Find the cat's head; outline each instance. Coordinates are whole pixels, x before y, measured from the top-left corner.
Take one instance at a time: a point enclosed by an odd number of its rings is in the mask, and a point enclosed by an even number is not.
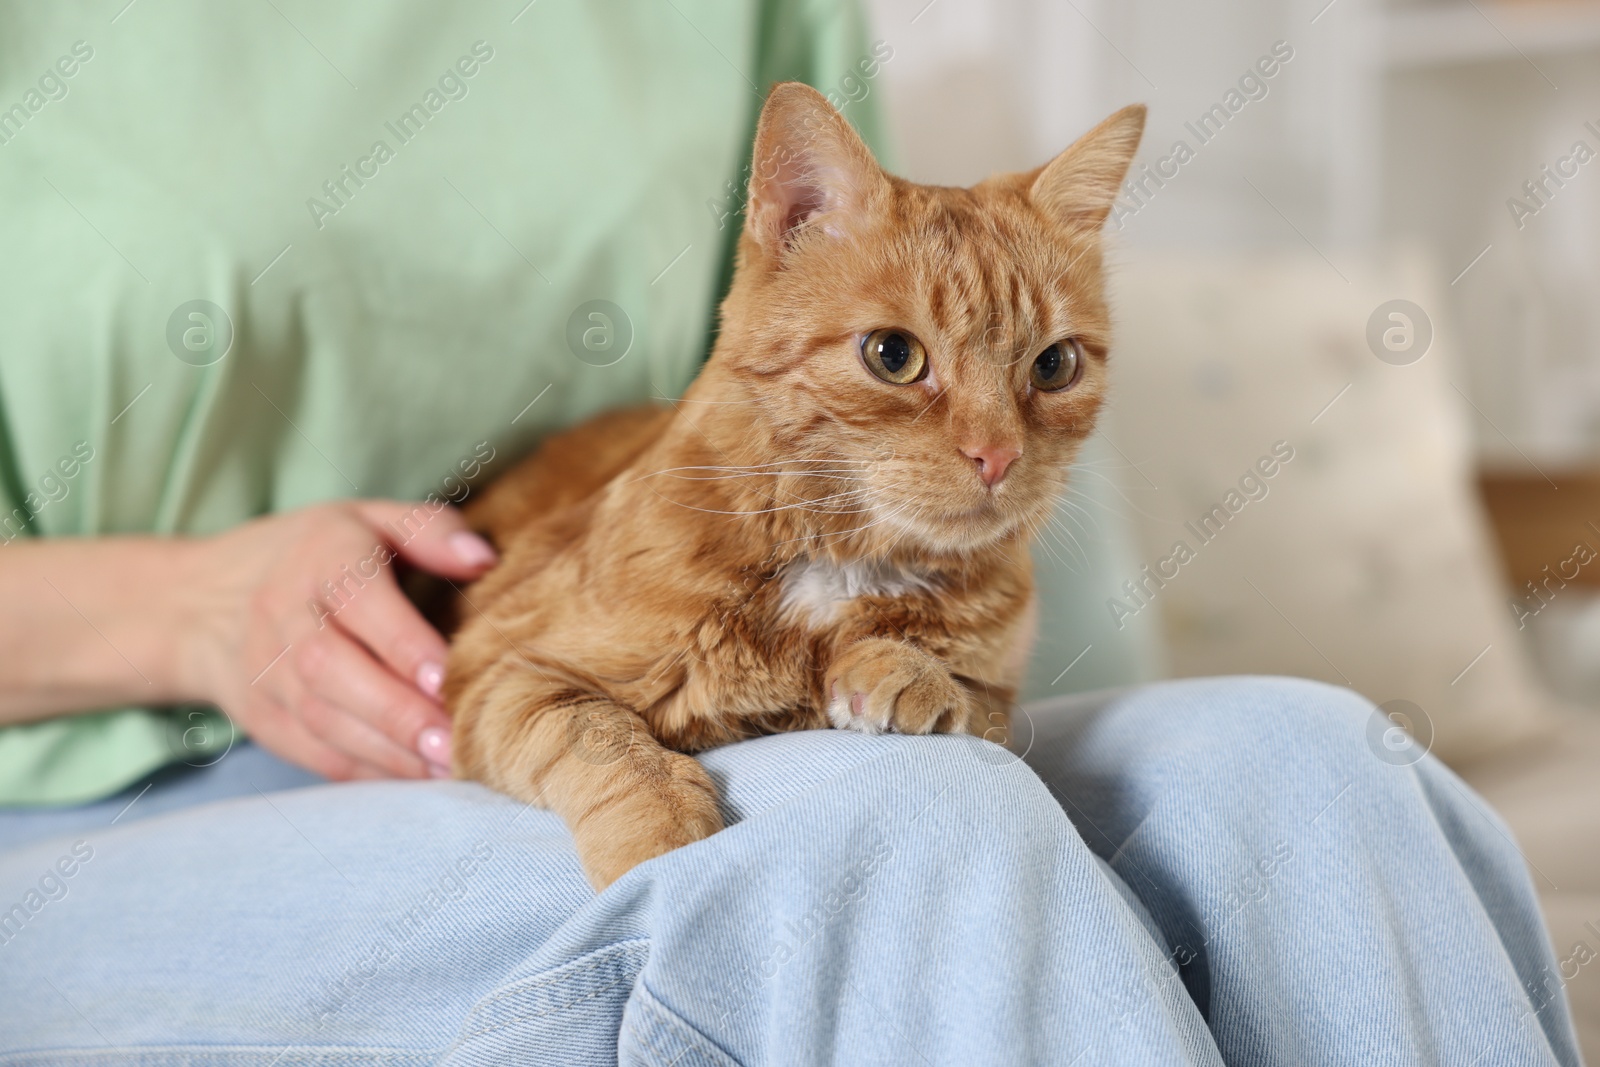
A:
[[[958,554],[1039,528],[1055,507],[1069,464],[1092,429],[1106,392],[1109,319],[1103,293],[1100,233],[1140,139],[1146,110],[1136,104],[1112,115],[1047,164],[1031,172],[996,175],[969,189],[917,185],[884,173],[853,129],[818,92],[798,82],[775,86],[760,116],[738,263],[713,363],[725,385],[741,394],[748,431],[774,467],[794,473],[790,490],[813,526],[848,538],[857,550],[884,551],[891,546]]]

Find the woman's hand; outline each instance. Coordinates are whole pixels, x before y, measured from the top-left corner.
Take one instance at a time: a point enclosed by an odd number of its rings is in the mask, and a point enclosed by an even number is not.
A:
[[[449,773],[450,720],[438,701],[447,645],[400,591],[390,561],[396,558],[459,583],[481,576],[496,560],[491,546],[468,529],[456,509],[389,501],[353,501],[318,505],[262,518],[193,545],[189,631],[196,639],[180,653],[177,669],[191,695],[217,704],[255,740],[282,757],[332,779],[443,776]]]

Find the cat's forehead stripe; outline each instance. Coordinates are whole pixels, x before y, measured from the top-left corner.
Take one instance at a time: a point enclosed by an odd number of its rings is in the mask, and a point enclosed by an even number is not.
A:
[[[935,329],[945,336],[959,336],[986,345],[994,342],[996,327],[1008,334],[1029,335],[1054,329],[1059,317],[1053,306],[1063,302],[1029,272],[998,257],[952,257],[945,267],[929,277],[924,297],[926,312]]]
[[[928,296],[928,309],[930,317],[936,328],[941,332],[946,332],[950,329],[951,323],[948,314],[949,308],[947,286],[943,279],[936,276],[933,280]]]
[[[1107,329],[1097,290],[1097,257],[1091,244],[1053,228],[1021,192],[1000,186],[970,189],[917,186],[897,181],[887,203],[888,225],[880,233],[885,239],[877,255],[857,261],[868,272],[858,275],[860,291],[878,296],[884,322],[910,326],[921,322],[925,341],[953,351],[994,352],[1020,363],[1033,349],[1072,335],[1082,340],[1089,358],[1103,361]]]

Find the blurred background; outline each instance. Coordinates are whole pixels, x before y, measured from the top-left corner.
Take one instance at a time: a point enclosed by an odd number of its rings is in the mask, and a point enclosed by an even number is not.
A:
[[[1373,0],[1249,0],[1218,6],[1159,0],[869,0],[873,36],[893,52],[874,77],[845,84],[843,95],[881,94],[899,172],[918,181],[966,185],[997,169],[1033,168],[1118,106],[1140,99],[1152,107],[1145,142],[1110,226],[1117,326],[1113,409],[1053,532],[1053,554],[1108,573],[1099,622],[1043,656],[1033,684],[1068,689],[1120,652],[1158,674],[1294,673],[1354,687],[1382,707],[1370,736],[1377,756],[1402,764],[1429,746],[1487,795],[1515,829],[1550,917],[1561,974],[1551,980],[1572,999],[1591,1059],[1600,1050],[1600,857],[1600,432],[1600,3],[1490,0],[1382,4]],[[1240,485],[1275,448],[1294,457]],[[1114,554],[1131,537],[1138,559]]]

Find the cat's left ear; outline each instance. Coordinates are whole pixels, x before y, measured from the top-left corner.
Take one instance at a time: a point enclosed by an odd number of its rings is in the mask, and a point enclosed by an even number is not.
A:
[[[1110,212],[1141,139],[1147,111],[1143,104],[1134,104],[1117,111],[1032,175],[1029,197],[1040,208],[1066,221],[1098,230]]]
[[[855,223],[870,215],[889,194],[889,181],[856,131],[820,93],[804,83],[790,82],[774,86],[760,114],[753,153],[746,217],[746,230],[780,267],[783,254],[802,226],[812,222],[834,236],[841,236]]]

